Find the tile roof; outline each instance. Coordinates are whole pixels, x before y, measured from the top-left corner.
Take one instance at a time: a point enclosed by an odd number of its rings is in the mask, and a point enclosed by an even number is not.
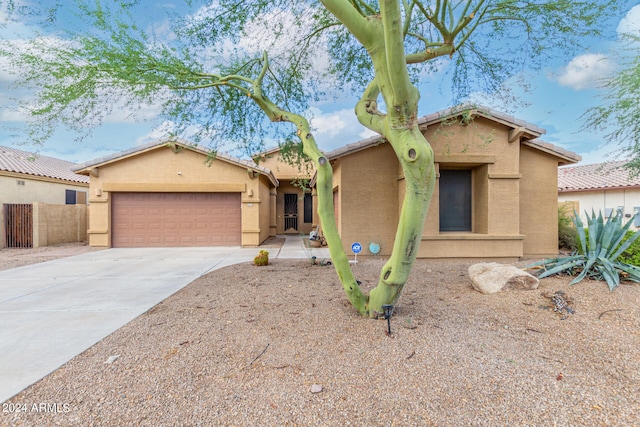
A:
[[[627,162],[621,161],[604,163],[566,167],[559,168],[558,173],[558,192],[584,191],[636,187],[640,187],[640,177],[630,178],[628,170],[623,167]]]
[[[504,124],[514,128],[519,127],[524,127],[529,135],[530,139],[538,137],[546,133],[546,130],[528,122],[516,118],[510,115],[479,104],[465,103],[460,105],[429,114],[419,119],[419,124],[424,125],[431,125],[453,117],[459,116],[463,112],[469,112],[471,116],[481,116]]]
[[[89,177],[74,173],[73,168],[77,165],[74,163],[9,147],[0,146],[0,171],[4,171],[23,174],[50,178],[79,183],[89,183]]]
[[[523,141],[522,144],[528,146],[532,147],[545,152],[552,154],[561,159],[560,164],[563,165],[571,164],[579,162],[582,158],[581,156],[573,152],[543,141],[538,139],[532,139],[534,140]]]
[[[468,112],[473,116],[481,116],[486,118],[513,128],[524,128],[523,137],[528,138],[522,143],[524,144],[549,153],[561,159],[560,164],[569,164],[578,162],[582,158],[577,154],[543,141],[536,139],[547,131],[535,125],[506,114],[481,105],[473,104],[463,104],[458,106],[450,108],[426,115],[418,119],[418,124],[422,129],[453,117],[459,116],[463,112]],[[377,135],[336,149],[325,154],[330,160],[387,142],[382,136]]]
[[[191,143],[187,141],[179,139],[162,139],[141,145],[122,151],[86,162],[73,168],[74,172],[87,173],[90,168],[113,162],[157,147],[166,146],[170,144],[175,144],[194,151],[207,155],[211,154],[211,149]],[[247,168],[266,175],[276,187],[279,183],[270,169],[256,165],[253,161],[241,159],[221,152],[217,152],[215,158]]]

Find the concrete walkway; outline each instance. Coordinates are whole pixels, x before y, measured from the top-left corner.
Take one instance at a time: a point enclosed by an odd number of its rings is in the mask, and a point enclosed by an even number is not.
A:
[[[169,248],[109,249],[8,270],[0,271],[0,403],[5,401],[58,368],[62,365],[199,277],[222,267],[253,260],[258,251],[254,248],[207,247],[203,248]],[[287,236],[283,248],[267,248],[271,258],[329,258],[328,249],[306,249],[300,236]]]

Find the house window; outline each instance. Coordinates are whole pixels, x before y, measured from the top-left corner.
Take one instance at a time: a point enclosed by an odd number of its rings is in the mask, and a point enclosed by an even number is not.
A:
[[[439,189],[439,205],[440,231],[472,231],[472,175],[471,170],[440,170]]]
[[[69,205],[73,205],[76,204],[76,191],[74,190],[65,190],[65,204]]]
[[[305,193],[304,196],[304,223],[312,223],[313,221],[313,208],[312,195],[309,193]]]

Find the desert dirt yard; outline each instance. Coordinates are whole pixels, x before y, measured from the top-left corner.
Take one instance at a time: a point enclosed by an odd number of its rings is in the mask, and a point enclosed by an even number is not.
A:
[[[231,266],[203,276],[2,405],[0,425],[5,426],[425,426],[640,426],[640,285],[625,283],[611,293],[604,282],[587,281],[568,287],[569,277],[543,278],[538,289],[485,295],[472,289],[467,273],[470,263],[418,260],[391,322],[392,335],[387,335],[387,321],[363,319],[350,307],[332,267],[313,266],[309,260],[275,260],[263,268],[248,263]],[[56,248],[39,252],[0,250],[0,270],[14,262],[18,266],[53,258]],[[375,286],[384,259],[360,257],[353,270],[366,289]],[[575,313],[562,315],[553,311],[548,296],[560,290],[565,292]],[[88,247],[58,248],[60,256],[92,250]],[[521,267],[533,260],[516,262]]]

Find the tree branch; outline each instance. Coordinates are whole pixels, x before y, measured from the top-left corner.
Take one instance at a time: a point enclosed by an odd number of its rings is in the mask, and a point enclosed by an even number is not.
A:
[[[366,47],[370,45],[371,32],[368,27],[366,18],[361,14],[361,10],[348,0],[321,0],[322,3],[347,29],[350,32]]]
[[[410,99],[410,89],[412,86],[406,65],[404,45],[404,35],[402,31],[401,19],[401,12],[398,0],[381,0],[380,3],[384,35],[386,58],[387,77],[392,91],[392,104],[388,108],[397,107],[404,100]]]
[[[380,94],[380,89],[375,78],[367,87],[362,96],[356,105],[355,109],[356,115],[360,123],[369,129],[381,134],[384,132],[384,121],[386,116],[377,109],[377,100]]]

